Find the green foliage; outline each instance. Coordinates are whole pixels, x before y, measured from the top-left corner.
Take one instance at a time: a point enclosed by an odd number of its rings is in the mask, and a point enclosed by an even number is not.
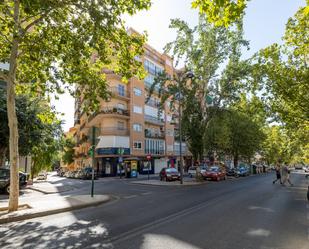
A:
[[[63,139],[63,149],[62,160],[64,163],[65,164],[70,164],[74,162],[74,148],[76,145],[75,140],[74,142],[73,138],[68,137]]]
[[[217,26],[228,26],[242,18],[244,10],[246,7],[248,0],[194,0],[191,7],[199,9],[200,13],[205,13],[209,22],[213,23]]]
[[[142,46],[145,40],[145,36],[130,34],[125,30],[121,15],[125,13],[133,14],[140,9],[146,9],[151,5],[149,0],[108,1],[102,0],[94,1],[70,0],[64,1],[60,0],[50,1],[36,0],[32,1],[22,0],[20,4],[9,1],[0,1],[0,28],[1,32],[0,41],[0,61],[6,61],[10,58],[13,41],[18,43],[17,69],[16,82],[30,84],[33,91],[42,93],[51,92],[63,93],[65,87],[71,90],[74,83],[80,86],[74,94],[78,95],[83,94],[88,101],[90,110],[98,106],[98,96],[104,98],[108,97],[107,85],[105,76],[102,72],[102,68],[110,68],[116,73],[122,75],[124,81],[134,75],[142,77],[144,72],[141,63],[133,58],[143,53]],[[14,5],[19,6],[19,20],[17,24],[13,19]],[[5,81],[5,71],[0,75]]]
[[[279,159],[288,163],[297,164],[301,163],[308,164],[309,160],[309,149],[308,145],[309,137],[309,127],[304,125],[300,129],[296,130],[291,130],[284,127],[276,125],[276,126],[267,127],[263,128],[266,135],[266,139],[263,144],[261,152],[265,159],[269,164],[275,164]]]
[[[50,108],[47,103],[43,98],[37,97],[32,97],[28,94],[21,94],[16,96],[16,109],[18,121],[19,135],[19,145],[20,155],[24,156],[31,154],[32,147],[40,144],[41,140],[44,135],[44,128],[52,122],[57,122],[55,114]],[[1,139],[0,146],[1,150],[6,151],[8,155],[9,133],[8,121],[7,117],[6,96],[6,91],[0,88],[0,135]]]
[[[183,133],[190,150],[193,153],[194,159],[201,159],[205,152],[204,144],[203,140],[208,123],[215,114],[222,108],[230,105],[240,99],[242,90],[246,87],[245,80],[251,69],[247,61],[240,61],[241,51],[241,47],[248,47],[248,42],[243,39],[242,23],[240,22],[229,28],[221,27],[216,27],[207,22],[204,16],[200,16],[198,27],[190,28],[185,22],[178,19],[172,20],[170,27],[176,29],[177,35],[175,41],[168,43],[165,48],[166,52],[172,53],[177,65],[182,61],[186,61],[184,69],[177,71],[171,78],[169,75],[163,74],[157,77],[150,91],[151,95],[155,87],[159,87],[159,95],[161,98],[162,104],[168,100],[176,110],[179,102],[179,91],[181,96]],[[212,98],[214,107],[211,114],[211,109],[208,102],[210,95]],[[227,64],[222,73],[218,72],[221,66]],[[193,71],[194,77],[189,79],[189,73]]]
[[[19,150],[21,156],[31,155],[36,173],[42,169],[51,166],[53,159],[59,151],[60,147],[58,140],[62,133],[61,127],[61,123],[57,120],[55,112],[51,109],[45,99],[40,97],[34,97],[26,93],[16,95],[16,109],[18,121],[19,141]],[[0,155],[1,158],[8,157],[9,151],[9,131],[7,115],[6,100],[6,91],[0,88],[0,151],[5,153]]]
[[[59,131],[61,131],[61,127],[59,123],[53,123],[51,124],[45,124],[45,126],[42,135],[40,144],[33,146],[31,152],[33,164],[31,169],[32,177],[38,173],[43,170],[50,170],[53,165],[59,158],[59,152],[62,148],[61,143],[61,135]]]
[[[208,151],[215,152],[219,154],[231,155],[234,157],[235,165],[237,165],[238,158],[250,159],[261,147],[261,145],[264,139],[264,135],[260,126],[247,115],[241,112],[234,110],[222,110],[214,116],[211,120],[206,130],[205,139],[205,147]]]
[[[255,57],[254,73],[255,85],[255,89],[263,91],[264,98],[268,103],[278,122],[282,122],[293,129],[296,129],[304,124],[308,125],[309,119],[309,70],[308,66],[309,60],[309,29],[308,25],[309,19],[309,8],[305,7],[299,9],[293,18],[290,18],[287,24],[285,35],[283,38],[284,44],[282,45],[274,44],[260,51]]]

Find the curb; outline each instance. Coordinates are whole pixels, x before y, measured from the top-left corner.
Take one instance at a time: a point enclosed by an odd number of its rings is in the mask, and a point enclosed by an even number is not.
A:
[[[27,189],[29,189],[45,194],[50,194],[61,193],[73,190],[75,189],[73,188],[62,191],[44,191],[44,190],[32,187],[27,187]]]
[[[61,213],[69,211],[81,209],[93,206],[97,206],[108,202],[113,199],[112,197],[108,196],[107,197],[105,200],[96,201],[96,202],[80,204],[75,206],[68,207],[51,210],[38,212],[36,213],[26,214],[18,216],[15,216],[3,218],[0,217],[0,224],[3,224],[17,221],[21,221],[34,218],[42,217],[55,214]]]
[[[139,182],[130,182],[129,184],[141,185],[146,186],[150,186],[167,187],[190,187],[195,186],[206,185],[207,183],[207,181],[204,182],[192,184],[185,184],[181,185],[180,183],[176,185],[177,184],[173,185],[171,185],[165,184],[167,185],[161,184],[155,184]]]

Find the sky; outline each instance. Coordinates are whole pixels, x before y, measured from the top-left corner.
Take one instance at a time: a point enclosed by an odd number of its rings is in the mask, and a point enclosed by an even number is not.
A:
[[[250,50],[244,52],[244,58],[248,58],[260,49],[265,47],[273,43],[280,43],[285,29],[285,25],[289,17],[293,16],[300,6],[305,6],[305,0],[250,0],[248,5],[244,19],[244,38],[250,42]],[[197,10],[191,9],[191,0],[152,0],[152,7],[147,11],[141,11],[133,16],[124,16],[127,27],[131,27],[140,32],[146,31],[148,35],[148,44],[160,52],[162,52],[165,44],[175,39],[176,35],[175,31],[169,29],[170,19],[179,18],[186,21],[192,27],[197,24],[198,14]],[[57,111],[64,114],[58,117],[64,120],[63,129],[67,132],[74,124],[74,99],[68,94],[62,94],[58,101],[53,101]]]

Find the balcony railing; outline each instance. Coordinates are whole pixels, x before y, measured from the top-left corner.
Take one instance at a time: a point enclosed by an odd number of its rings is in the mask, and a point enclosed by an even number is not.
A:
[[[164,119],[160,118],[158,118],[148,115],[144,115],[145,122],[146,122],[159,125],[164,125]]]
[[[130,92],[125,90],[126,91],[120,91],[122,90],[118,89],[118,87],[110,87],[109,90],[111,91],[112,95],[113,96],[125,98],[129,98],[130,96]]]
[[[116,106],[115,107],[111,106],[113,107],[104,107],[99,111],[95,112],[89,116],[88,121],[89,122],[97,116],[97,115],[102,114],[114,114],[126,116],[129,116],[129,111],[125,109],[120,108]]]
[[[153,107],[158,108],[160,106],[160,102],[156,101],[152,99],[150,99],[146,102],[145,100],[145,104]]]
[[[145,137],[152,138],[163,138],[165,137],[165,133],[162,131],[152,131],[148,129],[145,129]]]
[[[153,149],[145,148],[145,154],[158,155],[163,155],[165,154],[165,150],[163,149]]]
[[[113,127],[101,127],[101,131],[100,134],[103,135],[114,135],[125,136],[129,135],[129,130],[127,128]]]

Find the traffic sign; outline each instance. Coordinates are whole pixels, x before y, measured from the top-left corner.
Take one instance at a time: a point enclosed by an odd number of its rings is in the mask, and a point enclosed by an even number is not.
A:
[[[151,155],[149,154],[146,156],[147,160],[151,160]]]
[[[118,160],[119,163],[122,163],[123,162],[123,158],[121,157],[119,157]]]

